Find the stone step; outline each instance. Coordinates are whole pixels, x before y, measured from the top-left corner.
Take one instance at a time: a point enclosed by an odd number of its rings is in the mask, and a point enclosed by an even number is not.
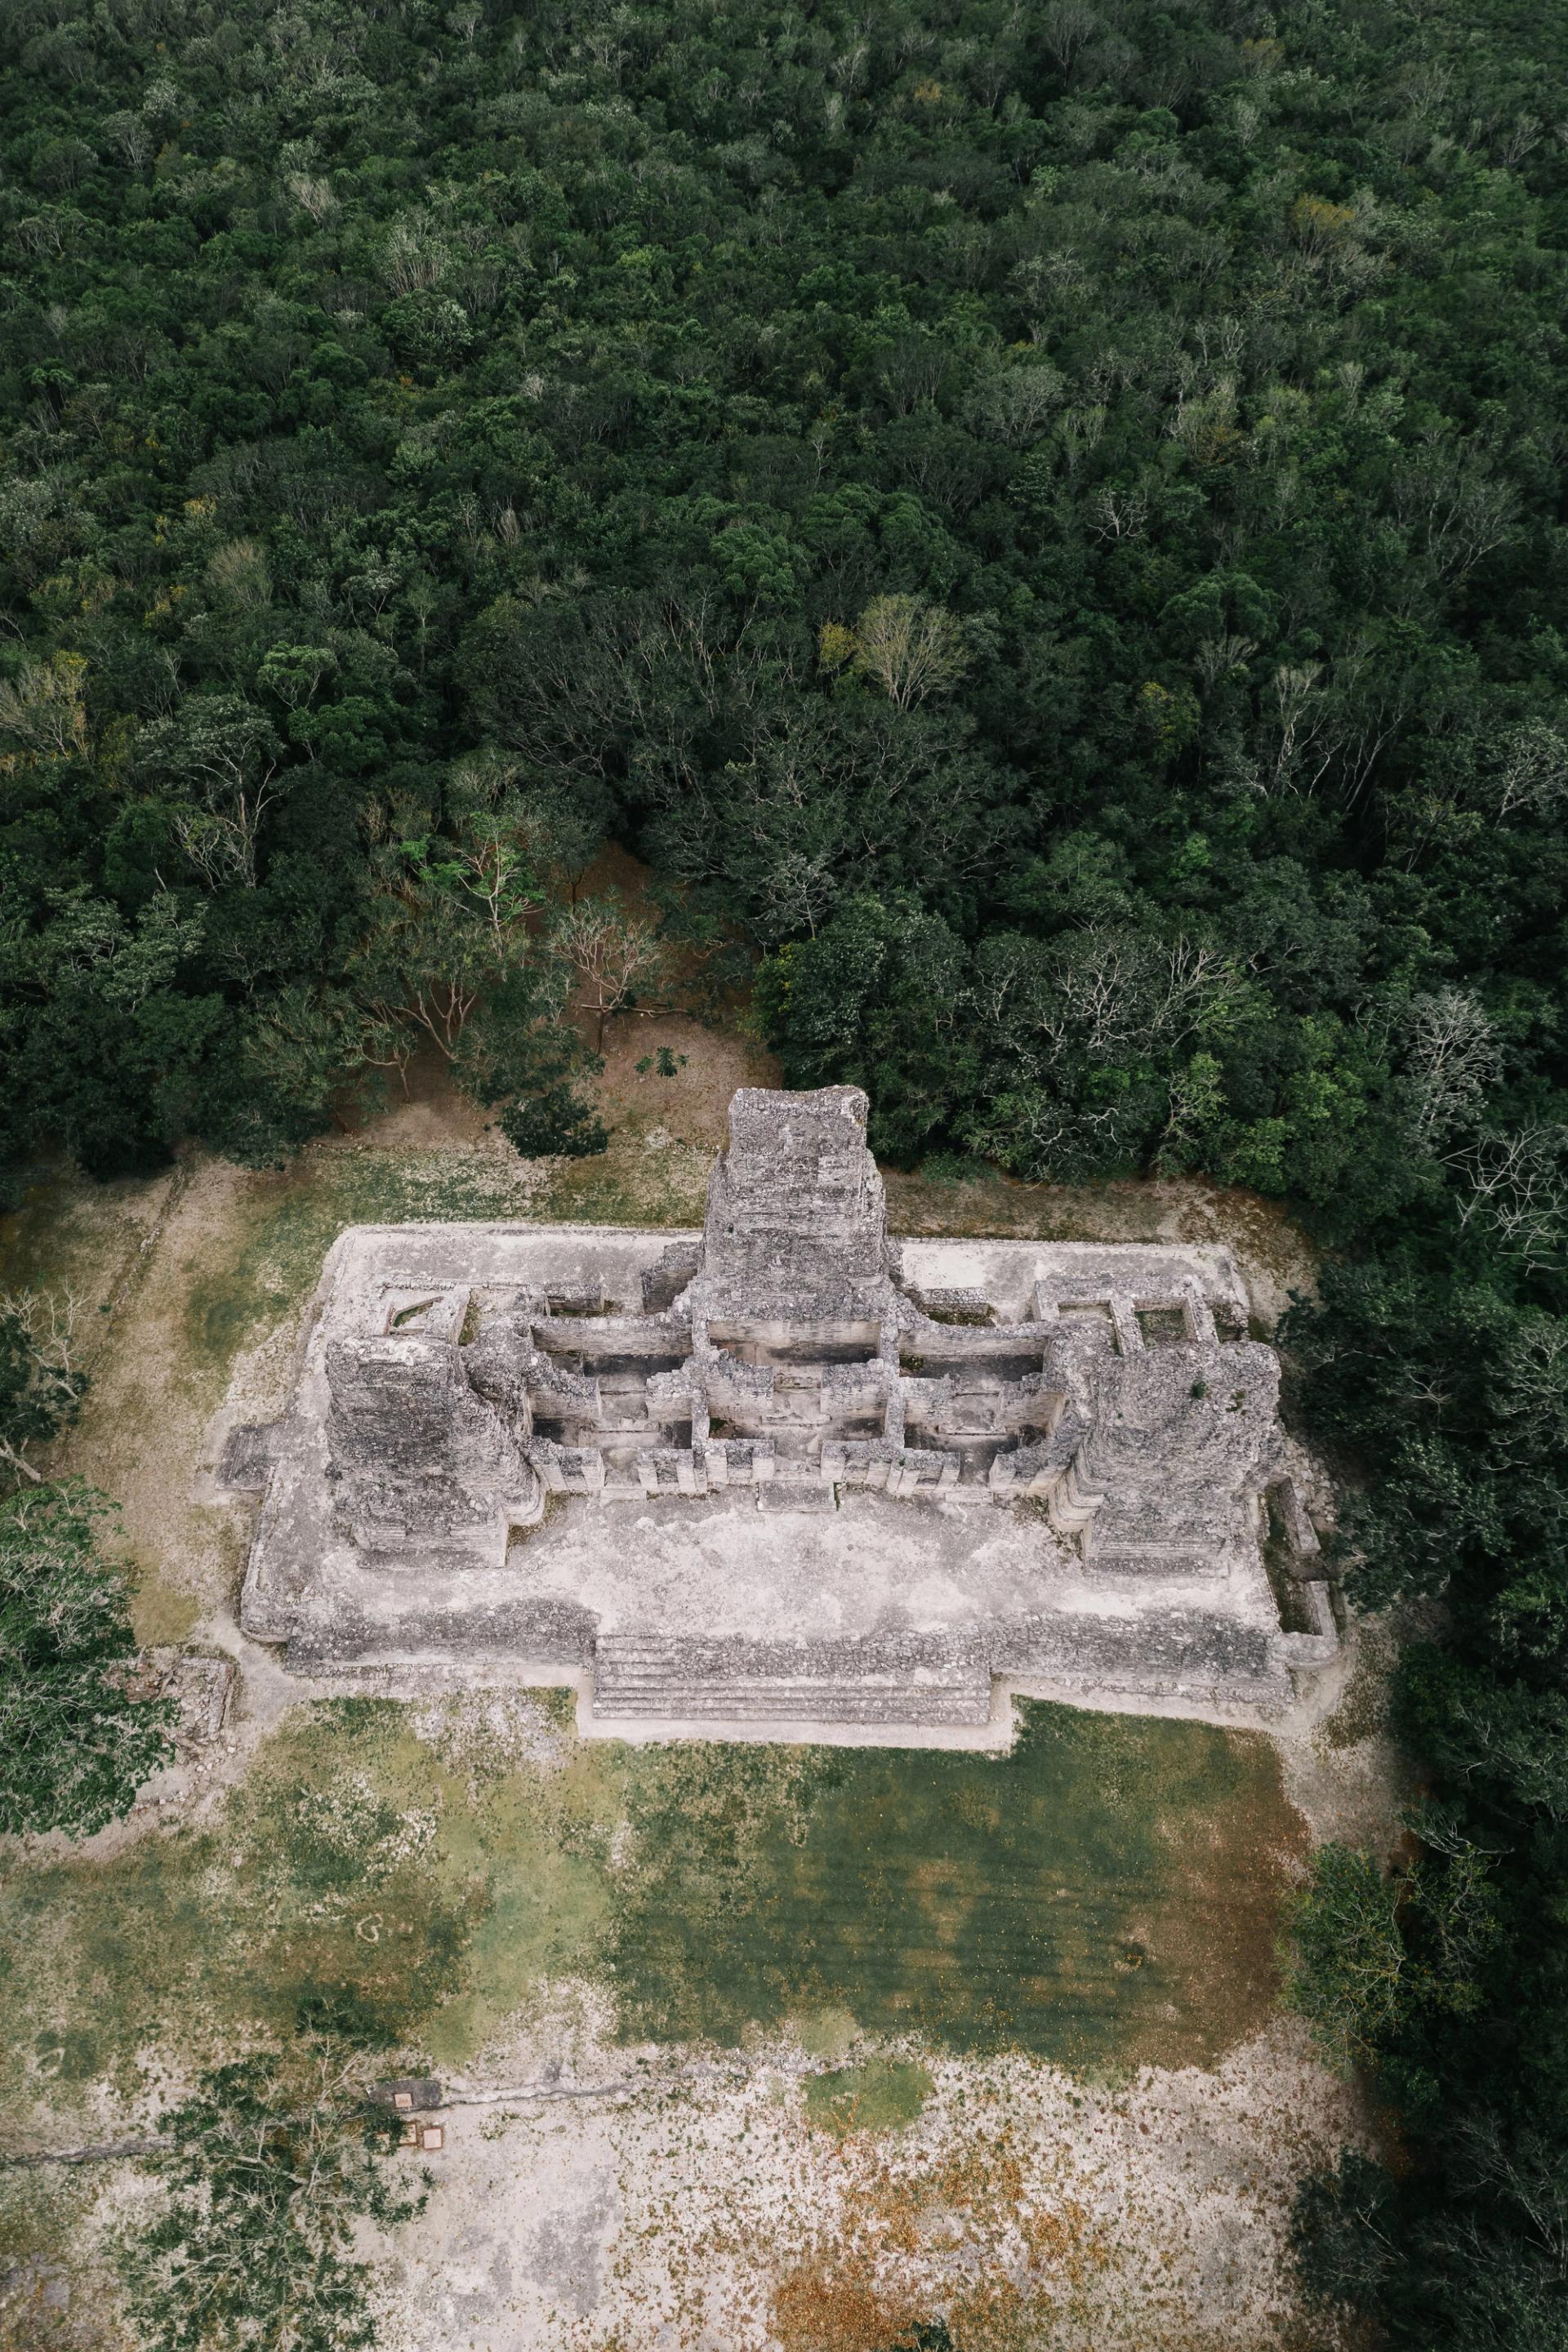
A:
[[[595,1655],[595,1705],[597,1714],[612,1717],[976,1726],[989,1721],[992,1681],[984,1665],[942,1666],[897,1672],[873,1666],[861,1675],[847,1670],[768,1674],[729,1664],[721,1646],[614,1634],[600,1636]]]
[[[824,1514],[833,1512],[837,1507],[837,1498],[834,1487],[819,1479],[810,1482],[775,1477],[773,1481],[762,1483],[757,1489],[758,1508],[766,1513],[795,1513]]]
[[[781,1721],[798,1723],[980,1727],[991,1719],[989,1677],[981,1688],[961,1691],[909,1685],[876,1688],[823,1680],[799,1684],[763,1685],[755,1681],[630,1686],[617,1680],[595,1685],[595,1708],[600,1717],[731,1722]]]
[[[1088,1550],[1091,1566],[1100,1573],[1144,1576],[1194,1577],[1222,1573],[1226,1565],[1222,1545],[1217,1541],[1210,1551],[1173,1543],[1124,1540],[1115,1536],[1101,1540],[1098,1528]]]

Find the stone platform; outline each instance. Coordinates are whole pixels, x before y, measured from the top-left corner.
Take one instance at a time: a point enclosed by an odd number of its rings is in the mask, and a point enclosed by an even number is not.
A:
[[[1286,1471],[1273,1350],[1248,1337],[1246,1293],[1222,1248],[889,1240],[855,1090],[737,1097],[703,1234],[495,1223],[353,1228],[329,1253],[286,1419],[230,1434],[223,1482],[263,1496],[242,1603],[243,1625],[305,1674],[436,1667],[510,1677],[523,1660],[592,1679],[587,1729],[669,1724],[797,1738],[812,1726],[872,1726],[936,1739],[991,1720],[994,1680],[1039,1680],[1073,1692],[1275,1708],[1336,1646],[1312,1536]]]

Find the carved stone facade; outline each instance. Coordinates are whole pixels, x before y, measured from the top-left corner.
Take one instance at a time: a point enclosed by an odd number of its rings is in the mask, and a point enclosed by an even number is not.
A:
[[[227,1483],[265,1491],[244,1607],[249,1631],[288,1643],[290,1664],[519,1659],[592,1667],[600,1717],[773,1722],[978,1723],[991,1713],[993,1676],[1279,1702],[1290,1669],[1321,1662],[1334,1646],[1324,1588],[1300,1570],[1315,1544],[1289,1478],[1273,1349],[1247,1337],[1247,1301],[1226,1252],[1209,1248],[891,1242],[858,1088],[800,1094],[744,1090],[735,1096],[701,1234],[669,1238],[612,1229],[480,1225],[358,1229],[333,1247],[289,1419],[230,1439]],[[1271,1526],[1277,1584],[1279,1559],[1310,1633],[1285,1631],[1263,1565]],[[548,1496],[574,1499],[543,1526]]]

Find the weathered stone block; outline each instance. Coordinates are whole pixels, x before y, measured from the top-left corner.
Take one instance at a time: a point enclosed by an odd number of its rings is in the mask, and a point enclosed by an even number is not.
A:
[[[401,1334],[336,1343],[327,1356],[329,1477],[335,1488],[335,1514],[355,1544],[370,1553],[418,1554],[457,1548],[503,1559],[509,1526],[538,1515],[540,1479],[500,1414],[472,1389],[459,1351],[445,1341]]]

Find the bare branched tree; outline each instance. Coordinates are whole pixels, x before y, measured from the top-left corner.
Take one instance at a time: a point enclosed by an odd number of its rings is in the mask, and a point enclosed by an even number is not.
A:
[[[1147,524],[1148,501],[1142,491],[1107,485],[1096,491],[1089,505],[1090,526],[1098,537],[1112,541],[1141,537]]]
[[[1496,814],[1504,819],[1519,812],[1546,815],[1557,807],[1568,793],[1568,740],[1542,719],[1531,719],[1508,730],[1500,746],[1502,754],[1494,782]]]
[[[651,924],[631,913],[616,894],[584,899],[563,910],[550,934],[550,950],[567,970],[585,1011],[595,1020],[595,1050],[602,1050],[607,1020],[624,1011],[652,1012],[656,1006],[637,1001],[658,991],[668,974],[668,954]]]
[[[853,631],[852,667],[880,688],[897,707],[907,709],[956,683],[970,658],[962,624],[944,608],[914,596],[900,594],[877,598],[861,613]]]
[[[1285,791],[1297,781],[1297,769],[1328,727],[1331,710],[1321,684],[1322,664],[1307,663],[1299,665],[1282,665],[1275,671],[1272,682],[1279,719],[1279,734],[1270,790]]]
[[[1548,1123],[1508,1133],[1488,1130],[1448,1162],[1459,1174],[1461,1186],[1459,1212],[1461,1225],[1479,1224],[1489,1230],[1503,1251],[1534,1268],[1562,1265],[1568,1258],[1568,1126]]]
[[[87,1386],[80,1331],[85,1302],[74,1292],[23,1290],[0,1296],[0,1459],[13,1473],[35,1486],[43,1484],[43,1475],[28,1458],[28,1448],[46,1443],[75,1418]]]
[[[79,656],[62,652],[44,661],[24,666],[16,680],[0,683],[0,742],[14,747],[9,755],[0,751],[0,773],[16,764],[18,752],[24,760],[39,757],[70,758],[87,749],[86,662]]]
[[[1221,679],[1238,670],[1244,670],[1250,656],[1258,649],[1255,641],[1244,635],[1223,634],[1202,643],[1194,656],[1194,664],[1206,691],[1211,691]]]
[[[1477,998],[1464,989],[1449,986],[1412,1000],[1406,1025],[1406,1074],[1413,1139],[1424,1152],[1476,1121],[1488,1087],[1495,1083],[1501,1066],[1496,1029]]]
[[[1421,453],[1395,470],[1394,504],[1400,519],[1419,540],[1438,580],[1457,584],[1512,531],[1520,502],[1517,488],[1496,473],[1496,452],[1479,438],[1460,439],[1447,427],[1434,427],[1426,434]]]
[[[281,761],[282,749],[264,713],[240,697],[228,695],[188,696],[174,719],[158,721],[144,730],[138,746],[138,761],[151,780],[181,794],[171,814],[180,843],[213,889],[226,881],[237,881],[248,889],[257,884],[259,837],[265,818],[293,781]]]

